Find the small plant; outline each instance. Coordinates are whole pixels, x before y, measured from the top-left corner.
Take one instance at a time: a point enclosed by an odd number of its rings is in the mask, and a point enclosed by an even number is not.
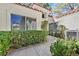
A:
[[[64,39],[65,37],[64,33],[65,34],[64,32],[66,32],[64,31],[68,29],[63,25],[60,25],[57,27],[57,31],[53,32],[51,30],[50,35],[51,35],[58,38]]]
[[[58,28],[58,33],[56,33],[60,36],[58,37],[64,39],[65,35],[64,34],[65,30],[67,30],[67,28],[63,25],[59,25]]]
[[[45,20],[43,21],[42,22],[41,28],[44,30],[47,30],[47,27],[48,21]]]
[[[60,39],[58,40],[53,44],[50,46],[50,50],[52,55],[59,56],[72,56],[79,55],[79,44],[78,43],[79,41],[71,40],[66,40]]]

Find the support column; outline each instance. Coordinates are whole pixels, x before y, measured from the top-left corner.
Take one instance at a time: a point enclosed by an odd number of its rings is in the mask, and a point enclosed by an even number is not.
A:
[[[27,20],[26,22],[27,18],[25,16],[25,32],[26,30],[26,24]]]
[[[63,32],[65,33],[65,39],[67,39],[67,31]]]

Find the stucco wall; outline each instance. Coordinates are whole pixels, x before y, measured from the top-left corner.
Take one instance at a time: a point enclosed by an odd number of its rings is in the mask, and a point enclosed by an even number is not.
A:
[[[45,18],[42,18],[42,21],[46,20],[47,21],[48,21],[47,29],[49,32],[49,22],[50,24],[51,17],[47,16],[51,13],[51,11],[44,8],[37,5],[33,5],[33,9],[36,9],[43,12],[45,14]]]
[[[49,21],[49,25],[51,23],[54,23],[54,19],[52,17],[48,17]]]
[[[52,12],[44,8],[37,5],[33,5],[33,9],[37,9],[37,10],[41,11],[46,14],[46,19],[48,19],[49,12],[50,13]]]
[[[9,4],[5,3],[7,4],[0,4],[0,31],[10,31],[11,29],[11,16],[9,15],[13,14],[20,15],[28,17],[35,18],[37,23],[37,30],[41,30],[41,25],[42,17],[42,13],[31,9],[20,6],[19,6],[15,4]]]
[[[79,29],[79,12],[65,16],[62,17],[57,19],[58,21],[58,25],[63,25],[67,27],[68,29],[73,30]]]

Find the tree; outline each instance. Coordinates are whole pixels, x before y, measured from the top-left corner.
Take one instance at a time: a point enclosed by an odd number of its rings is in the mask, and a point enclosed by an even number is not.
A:
[[[58,3],[57,4],[57,5],[55,9],[52,8],[53,10],[52,9],[53,13],[57,13],[62,14],[64,12],[62,11],[66,11],[63,9],[67,9],[65,10],[68,11],[70,10],[70,11],[76,8],[79,8],[79,4],[77,3],[60,3],[62,4]]]
[[[43,3],[43,7],[48,9],[51,10],[52,9],[50,5],[48,4],[50,3]]]
[[[72,10],[76,8],[79,8],[79,4],[77,3],[68,3],[67,6]]]
[[[60,34],[60,38],[64,38],[65,34],[64,36],[64,31],[68,29],[63,25],[59,25],[58,28]]]
[[[59,4],[59,2],[54,10],[53,8],[53,12],[58,13],[60,13],[62,10],[66,5],[67,4],[61,4],[63,3]]]

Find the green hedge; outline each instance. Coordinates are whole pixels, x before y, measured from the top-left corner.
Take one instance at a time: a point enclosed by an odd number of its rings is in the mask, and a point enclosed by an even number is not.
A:
[[[39,43],[47,40],[46,39],[46,38],[48,34],[46,31],[35,31],[32,30],[28,31],[18,31],[12,32],[12,39],[13,47],[17,48],[31,44]]]
[[[57,56],[74,56],[79,55],[79,41],[77,40],[65,40],[61,39],[59,40],[58,40],[50,46],[50,50],[52,55]]]
[[[30,30],[28,31],[16,31],[6,32],[4,31],[0,32],[0,55],[6,55],[8,49],[11,47],[19,48],[22,47],[32,44],[43,42],[47,40],[47,38],[48,32],[46,31]]]
[[[10,37],[11,39],[10,32],[0,32],[0,55],[6,55],[8,49],[10,48],[11,44]]]

